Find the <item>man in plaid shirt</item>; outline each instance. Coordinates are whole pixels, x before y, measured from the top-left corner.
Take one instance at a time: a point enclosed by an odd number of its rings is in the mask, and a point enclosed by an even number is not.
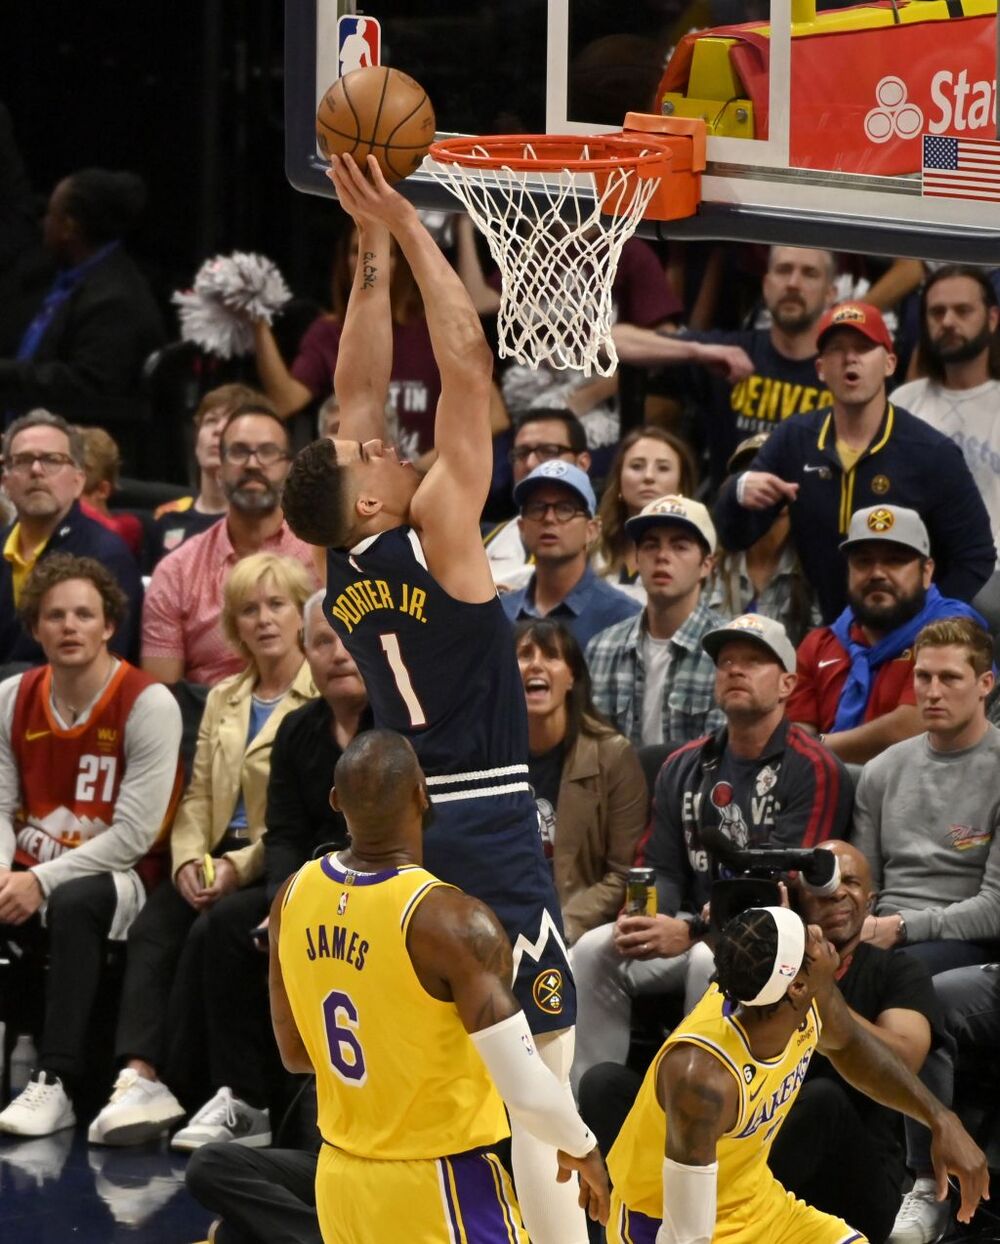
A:
[[[643,613],[612,626],[593,637],[586,650],[595,706],[636,746],[659,744],[678,745],[719,729],[724,719],[714,699],[715,668],[700,642],[706,632],[723,625],[723,618],[711,610],[702,598],[704,585],[715,564],[716,532],[705,505],[682,496],[669,495],[653,501],[626,523],[626,530],[636,544],[639,575],[648,597]]]

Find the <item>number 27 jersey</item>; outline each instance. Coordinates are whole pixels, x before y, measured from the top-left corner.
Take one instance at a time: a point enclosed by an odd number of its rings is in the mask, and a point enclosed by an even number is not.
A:
[[[474,605],[450,597],[430,574],[416,531],[405,525],[364,540],[351,550],[328,550],[325,614],[356,662],[367,686],[376,724],[408,736],[428,777],[516,769],[510,774],[493,774],[496,782],[526,783],[528,744],[524,694],[513,645],[513,631],[498,598]]]

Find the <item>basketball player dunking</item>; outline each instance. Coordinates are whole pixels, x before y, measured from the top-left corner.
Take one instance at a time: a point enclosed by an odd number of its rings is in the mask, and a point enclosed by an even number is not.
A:
[[[514,1120],[558,1147],[562,1180],[580,1172],[580,1199],[596,1220],[607,1221],[608,1181],[596,1142],[554,1076],[539,1059],[524,1014],[510,990],[511,946],[493,913],[482,903],[440,882],[420,867],[428,789],[411,745],[399,734],[375,729],[358,735],[337,763],[333,801],[346,817],[352,844],[347,850],[307,864],[278,892],[270,920],[270,984],[275,1035],[289,1071],[317,1071],[318,1125],[324,1142],[317,1167],[316,1205],[325,1244],[378,1244],[403,1238],[425,1244],[528,1244],[509,1181],[492,1147],[509,1133],[504,1102]]]
[[[717,982],[665,1042],[652,1064],[607,1161],[615,1191],[607,1233],[609,1244],[813,1244],[864,1244],[865,1237],[840,1220],[801,1202],[781,1187],[766,1164],[771,1145],[795,1099],[815,1049],[825,1052],[844,1079],[879,1102],[922,1121],[932,1130],[940,1198],[946,1194],[948,1172],[958,1175],[963,1196],[959,1219],[967,1222],[989,1189],[985,1158],[951,1112],[929,1093],[872,1026],[851,1013],[834,982],[840,959],[817,925],[807,927],[788,907],[751,908],[730,920],[716,947]]]
[[[298,454],[285,485],[283,505],[288,524],[300,538],[327,548],[327,616],[363,673],[377,725],[401,732],[411,741],[427,778],[434,818],[425,842],[424,863],[430,872],[486,902],[496,912],[513,945],[514,988],[545,1060],[568,1089],[575,1001],[553,880],[542,850],[528,774],[527,718],[510,625],[502,611],[480,536],[479,522],[493,470],[489,410],[492,358],[477,314],[461,282],[407,201],[388,186],[371,156],[367,180],[350,158],[331,160],[331,180],[359,231],[359,256],[338,353],[335,384],[342,414],[338,439],[317,441]],[[442,386],[434,423],[436,460],[423,478],[382,442],[391,361],[390,233],[407,259],[421,292]],[[556,1155],[513,1121],[513,1169],[526,1225],[535,1244],[586,1244],[586,1226],[572,1189],[555,1185]]]

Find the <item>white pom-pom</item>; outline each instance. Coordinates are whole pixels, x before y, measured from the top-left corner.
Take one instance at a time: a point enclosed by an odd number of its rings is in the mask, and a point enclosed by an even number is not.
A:
[[[177,291],[171,299],[178,308],[182,339],[192,342],[207,352],[225,359],[253,352],[253,321],[261,319],[271,324],[274,314],[292,297],[280,272],[270,258],[252,253],[235,252],[228,256],[217,256],[206,261],[198,271],[192,291]]]

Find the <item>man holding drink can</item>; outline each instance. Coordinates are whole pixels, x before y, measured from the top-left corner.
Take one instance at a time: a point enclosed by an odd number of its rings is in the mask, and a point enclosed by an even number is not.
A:
[[[667,759],[655,782],[651,832],[641,851],[644,873],[633,872],[636,899],[653,871],[657,907],[654,913],[625,910],[614,923],[589,931],[573,948],[573,966],[581,1001],[573,1074],[574,1088],[587,1069],[602,1061],[625,1063],[629,1048],[632,998],[642,993],[684,993],[685,1014],[698,1002],[714,969],[713,955],[702,940],[705,929],[700,917],[719,869],[700,839],[703,827],[716,827],[739,849],[755,846],[809,847],[849,832],[852,798],[851,784],[840,761],[817,740],[786,720],[784,706],[795,684],[795,650],[780,622],[748,613],[706,633],[701,643],[716,665],[715,697],[727,720],[721,731],[683,746]]]

